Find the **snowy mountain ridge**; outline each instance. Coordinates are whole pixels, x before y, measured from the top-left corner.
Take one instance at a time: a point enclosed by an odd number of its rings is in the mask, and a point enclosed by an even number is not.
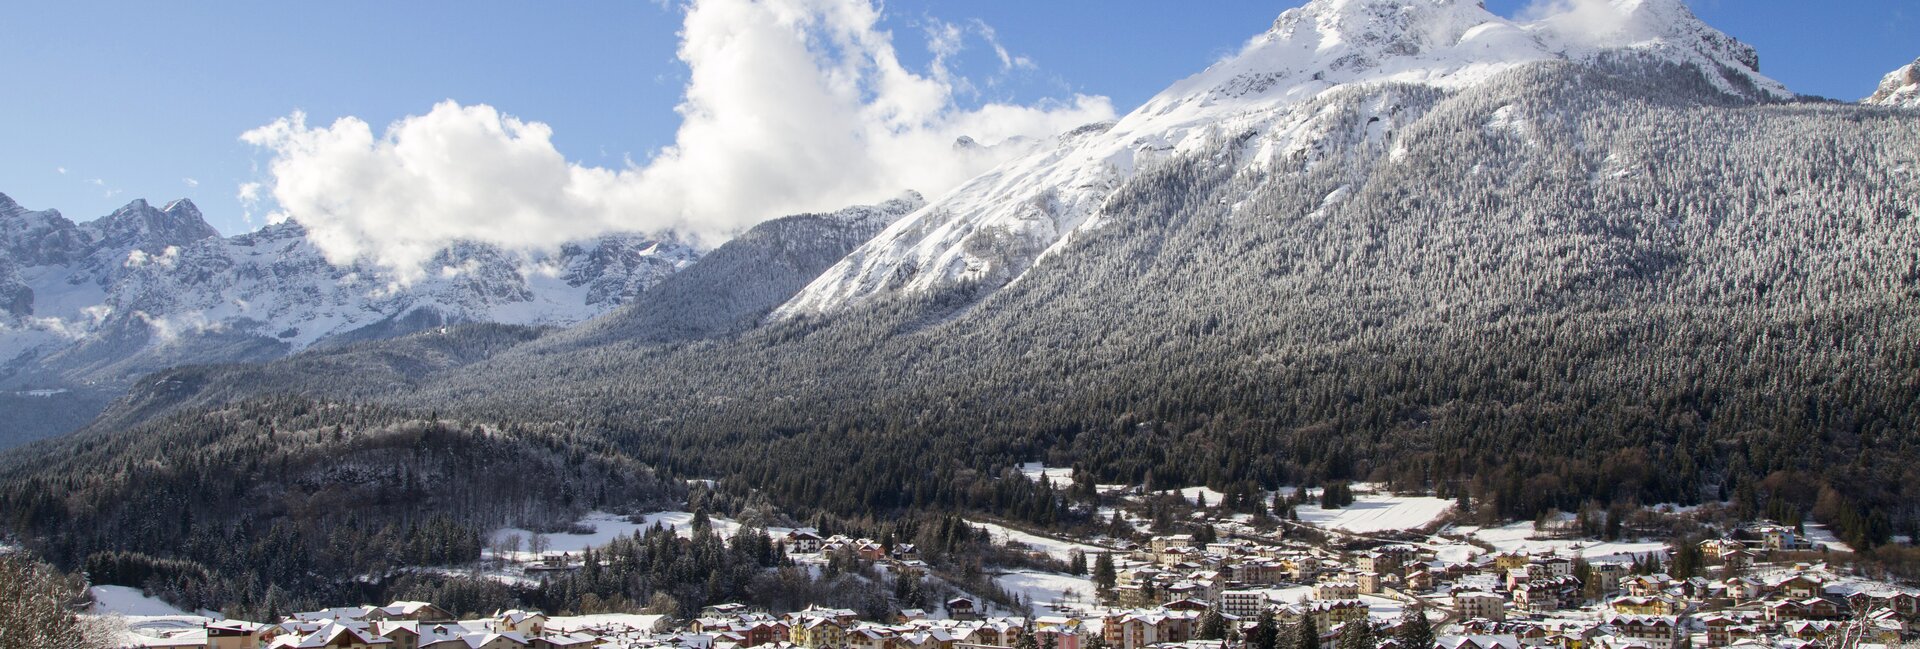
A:
[[[173,364],[267,360],[318,344],[384,337],[453,322],[485,322],[534,325],[572,325],[614,308],[699,258],[701,251],[670,238],[618,233],[569,244],[552,253],[513,253],[488,245],[458,244],[438,253],[426,278],[403,286],[377,267],[362,264],[340,267],[330,264],[298,223],[288,221],[232,237],[220,237],[190,201],[178,200],[158,209],[139,199],[99,220],[76,225],[53,210],[32,212],[0,194],[0,384],[116,383]]]
[[[1760,74],[1754,49],[1700,22],[1679,0],[1620,0],[1534,21],[1514,21],[1492,14],[1478,0],[1317,0],[1282,14],[1268,31],[1252,39],[1240,53],[1175,84],[1114,124],[1088,125],[966,183],[894,225],[827,272],[773,315],[773,319],[832,312],[870,297],[898,292],[926,292],[969,283],[993,287],[1017,280],[1035,262],[1071,241],[1076,231],[1099,227],[1103,202],[1143,168],[1199,152],[1231,153],[1233,164],[1254,172],[1282,162],[1312,165],[1321,141],[1342,125],[1307,110],[1313,99],[1337,92],[1373,89],[1381,93],[1367,126],[1370,140],[1390,149],[1395,127],[1405,122],[1390,88],[1406,84],[1457,92],[1524,65],[1552,61],[1587,63],[1630,56],[1646,65],[1669,64],[1695,69],[1717,90],[1742,102],[1793,98],[1784,86]]]
[[[1861,101],[1864,104],[1900,108],[1920,108],[1920,58],[1913,62],[1886,75],[1875,93]]]

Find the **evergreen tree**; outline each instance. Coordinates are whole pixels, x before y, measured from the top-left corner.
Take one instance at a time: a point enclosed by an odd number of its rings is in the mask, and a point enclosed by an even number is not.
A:
[[[1300,621],[1293,630],[1295,645],[1295,649],[1320,649],[1320,643],[1321,635],[1317,623],[1316,617],[1310,609],[1304,611]]]
[[[1208,609],[1202,618],[1197,635],[1201,640],[1225,640],[1227,633],[1227,625],[1224,616],[1216,606]]]
[[[1337,643],[1338,649],[1377,649],[1378,643],[1372,625],[1369,621],[1363,619],[1347,623],[1342,626]]]
[[[1396,637],[1400,649],[1432,649],[1435,645],[1435,638],[1430,622],[1426,616],[1425,607],[1421,605],[1415,605],[1407,609],[1403,615]]]
[[[1279,649],[1279,630],[1271,610],[1262,609],[1253,628],[1247,632],[1246,643],[1246,649]]]
[[[1115,566],[1110,553],[1100,553],[1095,562],[1092,572],[1092,580],[1096,587],[1098,593],[1103,597],[1110,593],[1116,584],[1117,578]]]

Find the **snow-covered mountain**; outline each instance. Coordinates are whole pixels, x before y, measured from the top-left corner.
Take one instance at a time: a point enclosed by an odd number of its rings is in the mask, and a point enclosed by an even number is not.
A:
[[[1884,77],[1882,83],[1874,94],[1862,100],[1863,104],[1902,108],[1920,108],[1920,58],[1913,63],[1909,64],[1890,73]]]
[[[1103,206],[1124,181],[1157,164],[1199,151],[1231,151],[1233,164],[1249,168],[1315,164],[1330,130],[1344,123],[1315,112],[1311,100],[1331,92],[1371,87],[1380,89],[1365,126],[1370,140],[1391,147],[1398,129],[1417,116],[1402,115],[1395,93],[1411,84],[1455,93],[1522,66],[1553,61],[1696,69],[1704,83],[1733,101],[1769,101],[1794,97],[1784,86],[1760,74],[1754,49],[1700,22],[1679,0],[1624,0],[1530,22],[1517,22],[1492,14],[1478,0],[1316,0],[1282,14],[1267,32],[1251,40],[1240,53],[1170,87],[1116,123],[1085,126],[969,182],[899,222],[837,264],[774,314],[775,318],[833,311],[873,296],[972,285],[994,288],[1016,280],[1041,257],[1062,247],[1078,232],[1101,226]]]
[[[553,254],[520,254],[478,244],[454,245],[433,258],[426,279],[401,286],[378,267],[332,265],[291,220],[235,237],[221,237],[185,199],[157,209],[139,200],[97,221],[75,224],[54,211],[29,211],[0,194],[0,370],[0,385],[13,389],[69,385],[120,384],[146,372],[176,364],[268,360],[317,345],[389,337],[455,321],[568,326],[613,309],[698,258],[700,251],[674,240],[630,234],[610,235],[566,245]]]

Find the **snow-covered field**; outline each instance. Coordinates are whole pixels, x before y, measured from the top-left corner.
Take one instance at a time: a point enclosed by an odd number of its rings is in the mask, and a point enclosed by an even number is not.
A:
[[[1304,504],[1295,508],[1300,520],[1323,528],[1334,529],[1359,534],[1418,529],[1427,526],[1452,510],[1454,504],[1452,500],[1420,496],[1400,496],[1357,493],[1355,502],[1347,507],[1332,510],[1322,509],[1316,504]]]
[[[1813,523],[1805,523],[1804,527],[1806,539],[1817,547],[1824,547],[1828,550],[1842,552],[1853,552],[1852,547],[1839,539],[1824,525]]]
[[[562,632],[571,632],[587,630],[631,630],[641,632],[651,632],[665,616],[657,615],[625,614],[593,614],[595,615],[560,616],[549,618],[547,628]]]
[[[1210,506],[1216,506],[1225,500],[1225,495],[1221,492],[1202,486],[1203,487],[1189,487],[1173,490],[1155,492],[1159,494],[1168,494],[1177,493],[1186,501],[1197,505],[1201,496],[1205,497],[1206,504]]]
[[[1092,610],[1098,604],[1094,597],[1095,587],[1091,580],[1063,574],[1032,571],[1020,571],[995,577],[995,583],[1008,591],[1025,597],[1034,607],[1036,613]]]
[[[694,514],[687,512],[661,512],[645,515],[640,523],[631,522],[627,516],[602,512],[590,512],[576,523],[594,529],[590,534],[546,534],[547,551],[575,553],[591,548],[603,547],[619,536],[640,536],[657,522],[672,528],[682,537],[691,537]],[[521,551],[510,558],[523,561],[537,558],[528,545],[535,533],[519,528],[503,528],[492,533],[489,538],[496,544],[511,534],[521,538]],[[719,517],[710,517],[712,528],[722,536],[731,536],[741,527],[737,522]],[[487,556],[493,556],[490,549]]]
[[[1069,560],[1072,552],[1077,549],[1087,554],[1110,552],[1109,548],[1048,538],[1005,527],[997,524],[968,520],[967,524],[988,530],[996,543],[1018,542],[1036,550],[1046,552],[1049,556],[1063,561]]]
[[[1469,534],[1476,539],[1487,543],[1500,552],[1524,552],[1538,554],[1552,552],[1585,557],[1590,560],[1621,561],[1632,560],[1635,556],[1656,553],[1665,556],[1668,546],[1662,541],[1635,541],[1601,542],[1590,539],[1559,539],[1533,538],[1536,533],[1532,522],[1520,522],[1504,526],[1488,528],[1457,528],[1456,532]]]
[[[87,614],[100,618],[100,623],[118,626],[122,631],[116,645],[123,647],[187,647],[204,646],[206,642],[205,624],[216,619],[188,613],[161,600],[144,595],[139,589],[121,586],[96,586],[88,589],[95,602]]]
[[[1020,471],[1029,479],[1038,482],[1044,478],[1048,482],[1056,489],[1063,489],[1072,486],[1072,468],[1047,467],[1043,463],[1035,462],[1021,464]]]
[[[93,586],[89,591],[95,601],[89,612],[100,615],[113,614],[128,616],[193,616],[189,613],[181,610],[161,600],[144,595],[140,589],[122,586]]]

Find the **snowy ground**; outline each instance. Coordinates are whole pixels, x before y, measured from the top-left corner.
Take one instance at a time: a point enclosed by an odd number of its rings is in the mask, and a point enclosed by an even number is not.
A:
[[[1566,555],[1578,555],[1590,560],[1627,561],[1639,555],[1655,553],[1665,556],[1667,549],[1666,542],[1645,540],[1612,542],[1601,542],[1590,539],[1561,539],[1533,538],[1536,533],[1532,522],[1521,522],[1503,526],[1488,528],[1457,528],[1456,532],[1469,534],[1474,538],[1490,545],[1500,552],[1524,552],[1537,554],[1556,552]]]
[[[100,615],[115,614],[127,616],[193,616],[189,613],[181,610],[159,599],[146,596],[137,587],[109,586],[93,586],[89,591],[95,601],[89,612]]]
[[[1072,486],[1072,468],[1047,467],[1043,463],[1031,462],[1020,465],[1019,470],[1029,479],[1038,482],[1044,478],[1056,489],[1063,489]]]
[[[1847,552],[1853,552],[1851,546],[1840,540],[1828,529],[1823,524],[1805,523],[1804,527],[1806,539],[1817,547],[1824,547],[1830,551]]]
[[[592,629],[629,629],[641,632],[651,632],[664,616],[658,615],[623,614],[596,614],[576,616],[560,616],[549,618],[547,628],[562,632],[571,632]]]
[[[1415,497],[1356,493],[1355,503],[1341,509],[1327,510],[1310,503],[1297,506],[1296,511],[1301,521],[1321,527],[1359,534],[1418,529],[1427,526],[1451,511],[1454,505],[1453,500],[1419,496]]]
[[[1072,552],[1076,549],[1088,554],[1111,552],[1110,548],[1043,537],[991,523],[968,520],[967,524],[988,530],[996,543],[1018,542],[1036,550],[1046,552],[1049,556],[1064,561],[1069,560]]]
[[[1033,606],[1037,615],[1060,612],[1077,612],[1090,611],[1097,607],[1094,584],[1088,579],[1063,574],[1034,571],[1020,571],[995,577],[995,583],[1008,591],[1025,597]]]
[[[144,595],[139,589],[121,586],[96,586],[88,589],[94,600],[88,615],[103,617],[106,624],[120,625],[124,628],[117,646],[130,647],[181,647],[204,646],[206,641],[204,624],[215,619],[185,612],[161,600]]]
[[[1156,492],[1156,494],[1178,494],[1186,501],[1197,505],[1201,496],[1205,496],[1205,501],[1208,506],[1217,506],[1225,500],[1225,494],[1203,486],[1201,487],[1188,487],[1180,489]]]
[[[687,512],[661,512],[645,515],[640,523],[631,522],[627,516],[602,512],[590,512],[576,523],[594,529],[590,534],[546,534],[547,551],[577,553],[589,548],[603,547],[619,536],[639,536],[656,523],[672,527],[683,537],[691,537],[694,514]],[[518,561],[530,561],[539,558],[530,549],[528,544],[534,533],[527,530],[515,528],[503,528],[492,533],[490,539],[496,543],[510,535],[517,535],[521,540],[521,551],[508,558]],[[716,532],[724,536],[731,536],[740,528],[739,523],[720,517],[710,517],[711,525]],[[490,549],[485,556],[494,556]],[[778,530],[783,535],[787,530]]]

